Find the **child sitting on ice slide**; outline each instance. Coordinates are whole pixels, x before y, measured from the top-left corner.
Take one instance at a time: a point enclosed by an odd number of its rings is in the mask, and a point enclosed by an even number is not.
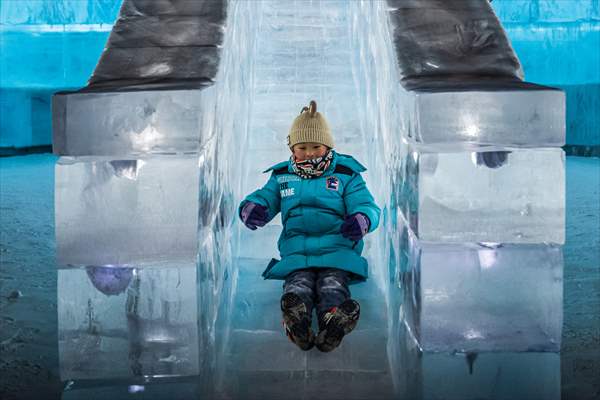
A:
[[[244,224],[251,230],[264,226],[281,210],[283,229],[278,241],[281,261],[273,259],[263,273],[264,279],[284,279],[283,294],[280,302],[286,334],[290,340],[303,350],[309,350],[315,345],[321,351],[328,352],[339,346],[343,337],[355,329],[360,313],[359,303],[350,298],[349,284],[366,280],[368,273],[367,260],[360,256],[363,249],[363,237],[378,227],[380,211],[360,174],[367,169],[352,157],[335,152],[333,139],[327,121],[316,109],[316,102],[311,101],[309,107],[304,107],[293,123],[288,136],[288,145],[292,153],[291,159],[279,163],[266,170],[271,176],[265,186],[247,196],[239,205],[239,215]],[[316,307],[319,331],[316,337],[311,328],[312,308]]]

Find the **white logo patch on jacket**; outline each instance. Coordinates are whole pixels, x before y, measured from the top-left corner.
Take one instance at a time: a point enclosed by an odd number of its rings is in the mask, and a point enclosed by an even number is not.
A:
[[[280,197],[282,198],[290,196],[292,196],[295,194],[295,190],[293,187],[289,187],[289,186],[288,182],[283,182],[279,184],[280,193]]]

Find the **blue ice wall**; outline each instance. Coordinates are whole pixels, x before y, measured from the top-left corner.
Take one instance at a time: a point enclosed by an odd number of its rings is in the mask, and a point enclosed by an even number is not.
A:
[[[77,88],[84,86],[92,72],[102,51],[118,12],[122,0],[0,0],[0,46],[1,50],[0,73],[0,148],[39,146],[51,144],[51,95],[58,90]]]
[[[49,145],[51,141],[50,95],[55,91],[83,87],[93,71],[119,10],[121,0],[0,0],[0,148]],[[600,77],[600,0],[494,0],[492,4],[504,26],[521,61],[528,81],[560,87],[567,92],[567,143],[571,145],[600,145]]]
[[[600,0],[495,0],[492,4],[508,35],[524,69],[526,80],[563,89],[567,96],[567,145],[600,145],[600,67]]]

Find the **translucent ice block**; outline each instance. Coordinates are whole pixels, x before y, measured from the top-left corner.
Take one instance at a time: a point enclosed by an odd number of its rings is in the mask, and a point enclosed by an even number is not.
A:
[[[198,157],[159,157],[142,160],[93,159],[86,161],[62,158],[57,162],[55,176],[56,183],[55,196],[57,258],[59,265],[94,265],[156,263],[171,261],[196,262],[198,248],[199,184]]]
[[[562,248],[558,246],[534,245],[510,245],[495,247],[456,245],[423,244],[409,239],[410,246],[406,249],[396,249],[399,253],[403,252],[395,280],[400,291],[391,296],[402,296],[402,315],[406,329],[422,350],[435,352],[514,351],[560,351],[562,320],[562,285],[563,267]]]
[[[414,233],[423,241],[456,242],[535,243],[547,242],[560,244],[564,243],[565,215],[565,186],[564,153],[561,149],[518,149],[483,152],[479,149],[456,152],[430,150],[425,147],[405,144],[401,149],[400,165],[392,175],[392,207],[399,207]]]
[[[196,375],[199,371],[197,291],[196,286],[196,269],[194,264],[170,266],[166,268],[90,267],[83,269],[59,269],[58,276],[59,358],[61,379],[66,380],[149,377]]]
[[[215,94],[213,86],[202,85],[185,89],[93,92],[82,92],[60,93],[53,97],[53,146],[55,154],[75,156],[100,155],[127,155],[148,153],[197,152],[204,142],[212,133]]]
[[[405,135],[414,141],[425,144],[446,144],[460,142],[526,147],[561,146],[565,144],[566,118],[565,95],[561,90],[537,85],[517,82],[495,82],[433,81],[426,82],[422,80],[414,83],[416,89],[403,93],[401,99],[404,118],[408,121],[408,128]]]

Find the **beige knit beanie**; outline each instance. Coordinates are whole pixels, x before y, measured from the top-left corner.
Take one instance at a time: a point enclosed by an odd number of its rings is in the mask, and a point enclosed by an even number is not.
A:
[[[309,142],[320,143],[330,148],[334,148],[334,143],[329,126],[325,118],[317,110],[317,105],[315,101],[311,99],[309,107],[303,107],[298,117],[296,117],[290,129],[288,137],[288,145],[290,149],[296,144]]]

